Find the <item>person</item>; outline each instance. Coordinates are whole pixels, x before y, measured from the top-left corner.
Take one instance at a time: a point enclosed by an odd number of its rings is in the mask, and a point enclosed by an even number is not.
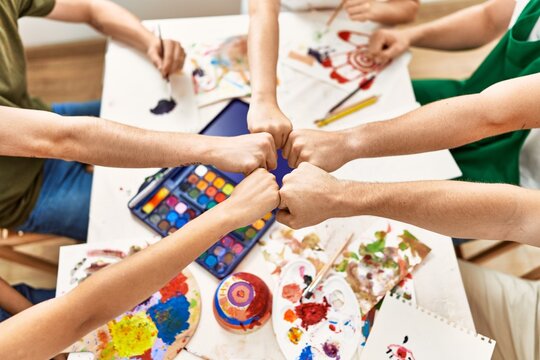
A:
[[[86,23],[102,33],[127,44],[145,53],[164,77],[168,77],[182,68],[185,56],[184,51],[178,42],[167,39],[163,39],[163,47],[159,38],[146,29],[136,17],[123,8],[108,0],[13,0],[0,2],[0,69],[0,106],[29,109],[53,111],[63,115],[88,115],[99,116],[100,101],[85,103],[68,103],[48,105],[37,99],[30,96],[27,89],[25,55],[17,24],[18,19],[27,16],[45,17],[52,20]],[[56,234],[71,237],[84,242],[86,235],[86,229],[83,223],[87,222],[92,175],[86,172],[84,165],[74,162],[50,161],[39,158],[2,157],[0,159],[0,227],[32,232],[50,231]],[[71,220],[79,223],[79,227],[64,227],[63,222],[58,220],[54,223],[44,224],[41,219],[50,218],[54,209],[48,207],[49,199],[55,199],[62,195],[66,202],[77,202],[78,206],[72,206]],[[59,190],[47,185],[56,184],[65,179],[65,185]]]
[[[257,169],[237,186],[229,198],[215,207],[205,212],[171,235],[120,262],[98,271],[70,292],[60,297],[40,303],[22,312],[0,324],[0,357],[5,360],[42,359],[49,359],[88,333],[132,308],[156,292],[181,271],[224,234],[252,223],[274,209],[279,203],[278,186],[273,175],[263,169]],[[108,293],[106,297],[99,294]]]
[[[276,167],[276,152],[272,137],[268,134],[264,133],[232,137],[211,137],[195,134],[171,133],[144,130],[93,117],[66,117],[44,111],[19,109],[0,106],[0,126],[3,130],[0,134],[0,155],[14,157],[50,158],[46,164],[56,164],[74,160],[86,163],[105,166],[138,168],[147,167],[172,167],[196,163],[212,164],[225,171],[249,174],[258,168],[272,169]],[[46,289],[35,289],[25,284],[20,284],[12,288],[5,282],[0,279],[0,322],[33,305],[54,297],[54,290]],[[87,226],[88,220],[68,215],[77,212],[79,204],[65,201],[61,196],[53,197],[49,196],[46,200],[46,207],[52,211],[39,213],[39,230],[46,233],[55,231],[60,227],[59,222],[64,222],[63,227],[70,230],[69,234],[75,236],[77,232],[82,233]],[[73,186],[73,178],[69,177],[50,179],[46,177],[42,187],[56,189],[61,193]],[[55,214],[61,207],[64,215],[61,220]],[[12,183],[17,184],[16,178]]]
[[[404,52],[411,46],[450,51],[473,49],[486,44],[503,35],[499,42],[474,73],[466,80],[429,79],[413,81],[414,90],[417,100],[423,105],[442,99],[458,96],[478,93],[500,81],[540,72],[540,0],[520,0],[516,1],[502,0],[489,0],[434,21],[404,29],[380,29],[372,35],[369,46],[369,50],[376,63],[383,65]],[[499,183],[520,184],[519,161],[521,148],[529,133],[529,130],[519,130],[451,149],[452,154],[462,171],[464,180]],[[492,111],[500,110],[497,105]]]
[[[294,228],[301,228],[319,223],[329,218],[362,215],[373,215],[401,221],[457,238],[484,239],[514,241],[539,247],[540,218],[540,190],[527,189],[508,184],[477,183],[461,181],[424,181],[400,183],[367,183],[339,180],[326,172],[334,170],[354,158],[409,154],[441,149],[453,148],[484,138],[523,129],[540,128],[540,73],[500,82],[477,94],[465,95],[435,102],[392,120],[377,122],[338,132],[326,132],[310,130],[296,130],[291,133],[283,152],[291,165],[298,168],[284,178],[280,194],[280,210],[277,215],[277,221]],[[493,359],[538,359],[540,355],[540,323],[537,318],[540,311],[540,283],[518,279],[462,262],[460,268],[475,324],[479,332],[498,341]]]

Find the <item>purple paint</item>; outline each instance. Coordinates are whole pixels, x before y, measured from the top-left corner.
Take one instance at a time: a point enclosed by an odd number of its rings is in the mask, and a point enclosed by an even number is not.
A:
[[[328,357],[331,358],[338,360],[340,359],[338,346],[334,343],[329,343],[327,342],[323,344],[323,350]]]
[[[168,113],[172,111],[176,106],[176,101],[172,98],[168,99],[165,99],[159,100],[158,104],[154,108],[150,110],[150,112],[156,115],[163,115]]]

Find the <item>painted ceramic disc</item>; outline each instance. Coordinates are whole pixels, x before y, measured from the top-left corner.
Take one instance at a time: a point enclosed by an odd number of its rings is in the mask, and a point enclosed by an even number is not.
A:
[[[332,276],[326,279],[315,289],[314,294],[310,299],[302,299],[302,292],[316,275],[316,270],[311,263],[303,259],[299,259],[292,262],[283,269],[281,278],[276,290],[273,305],[272,322],[278,343],[286,359],[334,359],[349,360],[355,356],[362,338],[361,329],[362,323],[358,303],[355,296],[350,287],[342,277]]]
[[[131,310],[113,320],[89,334],[69,349],[73,352],[91,352],[95,354],[97,359],[174,359],[181,350],[188,342],[193,335],[199,323],[201,311],[201,299],[199,290],[195,279],[189,271],[185,270],[158,292]]]
[[[240,333],[250,332],[258,329],[269,320],[271,313],[272,295],[266,284],[258,277],[252,274],[246,273],[235,273],[224,279],[219,285],[216,291],[214,299],[214,314],[219,324],[227,330]]]

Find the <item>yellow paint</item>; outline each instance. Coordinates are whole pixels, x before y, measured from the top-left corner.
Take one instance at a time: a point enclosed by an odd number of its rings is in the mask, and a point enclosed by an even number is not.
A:
[[[234,186],[230,184],[226,184],[223,188],[222,191],[225,195],[229,196],[233,191],[234,190]]]
[[[146,351],[152,347],[157,338],[158,330],[150,317],[143,313],[138,313],[134,315],[126,315],[119,322],[113,321],[109,322],[108,325],[114,347],[120,357],[130,357],[144,354]]]
[[[265,225],[265,221],[260,219],[261,220],[258,220],[254,223],[251,225],[257,230],[261,230]]]
[[[290,341],[294,344],[298,344],[300,341],[302,337],[303,333],[300,329],[296,327],[293,327],[289,329],[288,333],[288,337]]]

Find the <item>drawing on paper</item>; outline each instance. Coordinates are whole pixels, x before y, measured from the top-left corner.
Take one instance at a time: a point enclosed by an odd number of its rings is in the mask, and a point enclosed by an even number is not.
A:
[[[415,360],[414,356],[411,350],[407,349],[404,345],[408,342],[408,336],[405,336],[403,341],[401,345],[395,344],[388,345],[386,353],[389,357],[388,356],[389,359],[404,360]]]
[[[199,106],[205,106],[222,100],[249,95],[251,91],[249,73],[249,67],[247,49],[247,35],[240,35],[221,40],[210,42],[201,42],[194,44],[188,48],[188,57],[186,65],[191,75],[195,93],[198,101]]]

